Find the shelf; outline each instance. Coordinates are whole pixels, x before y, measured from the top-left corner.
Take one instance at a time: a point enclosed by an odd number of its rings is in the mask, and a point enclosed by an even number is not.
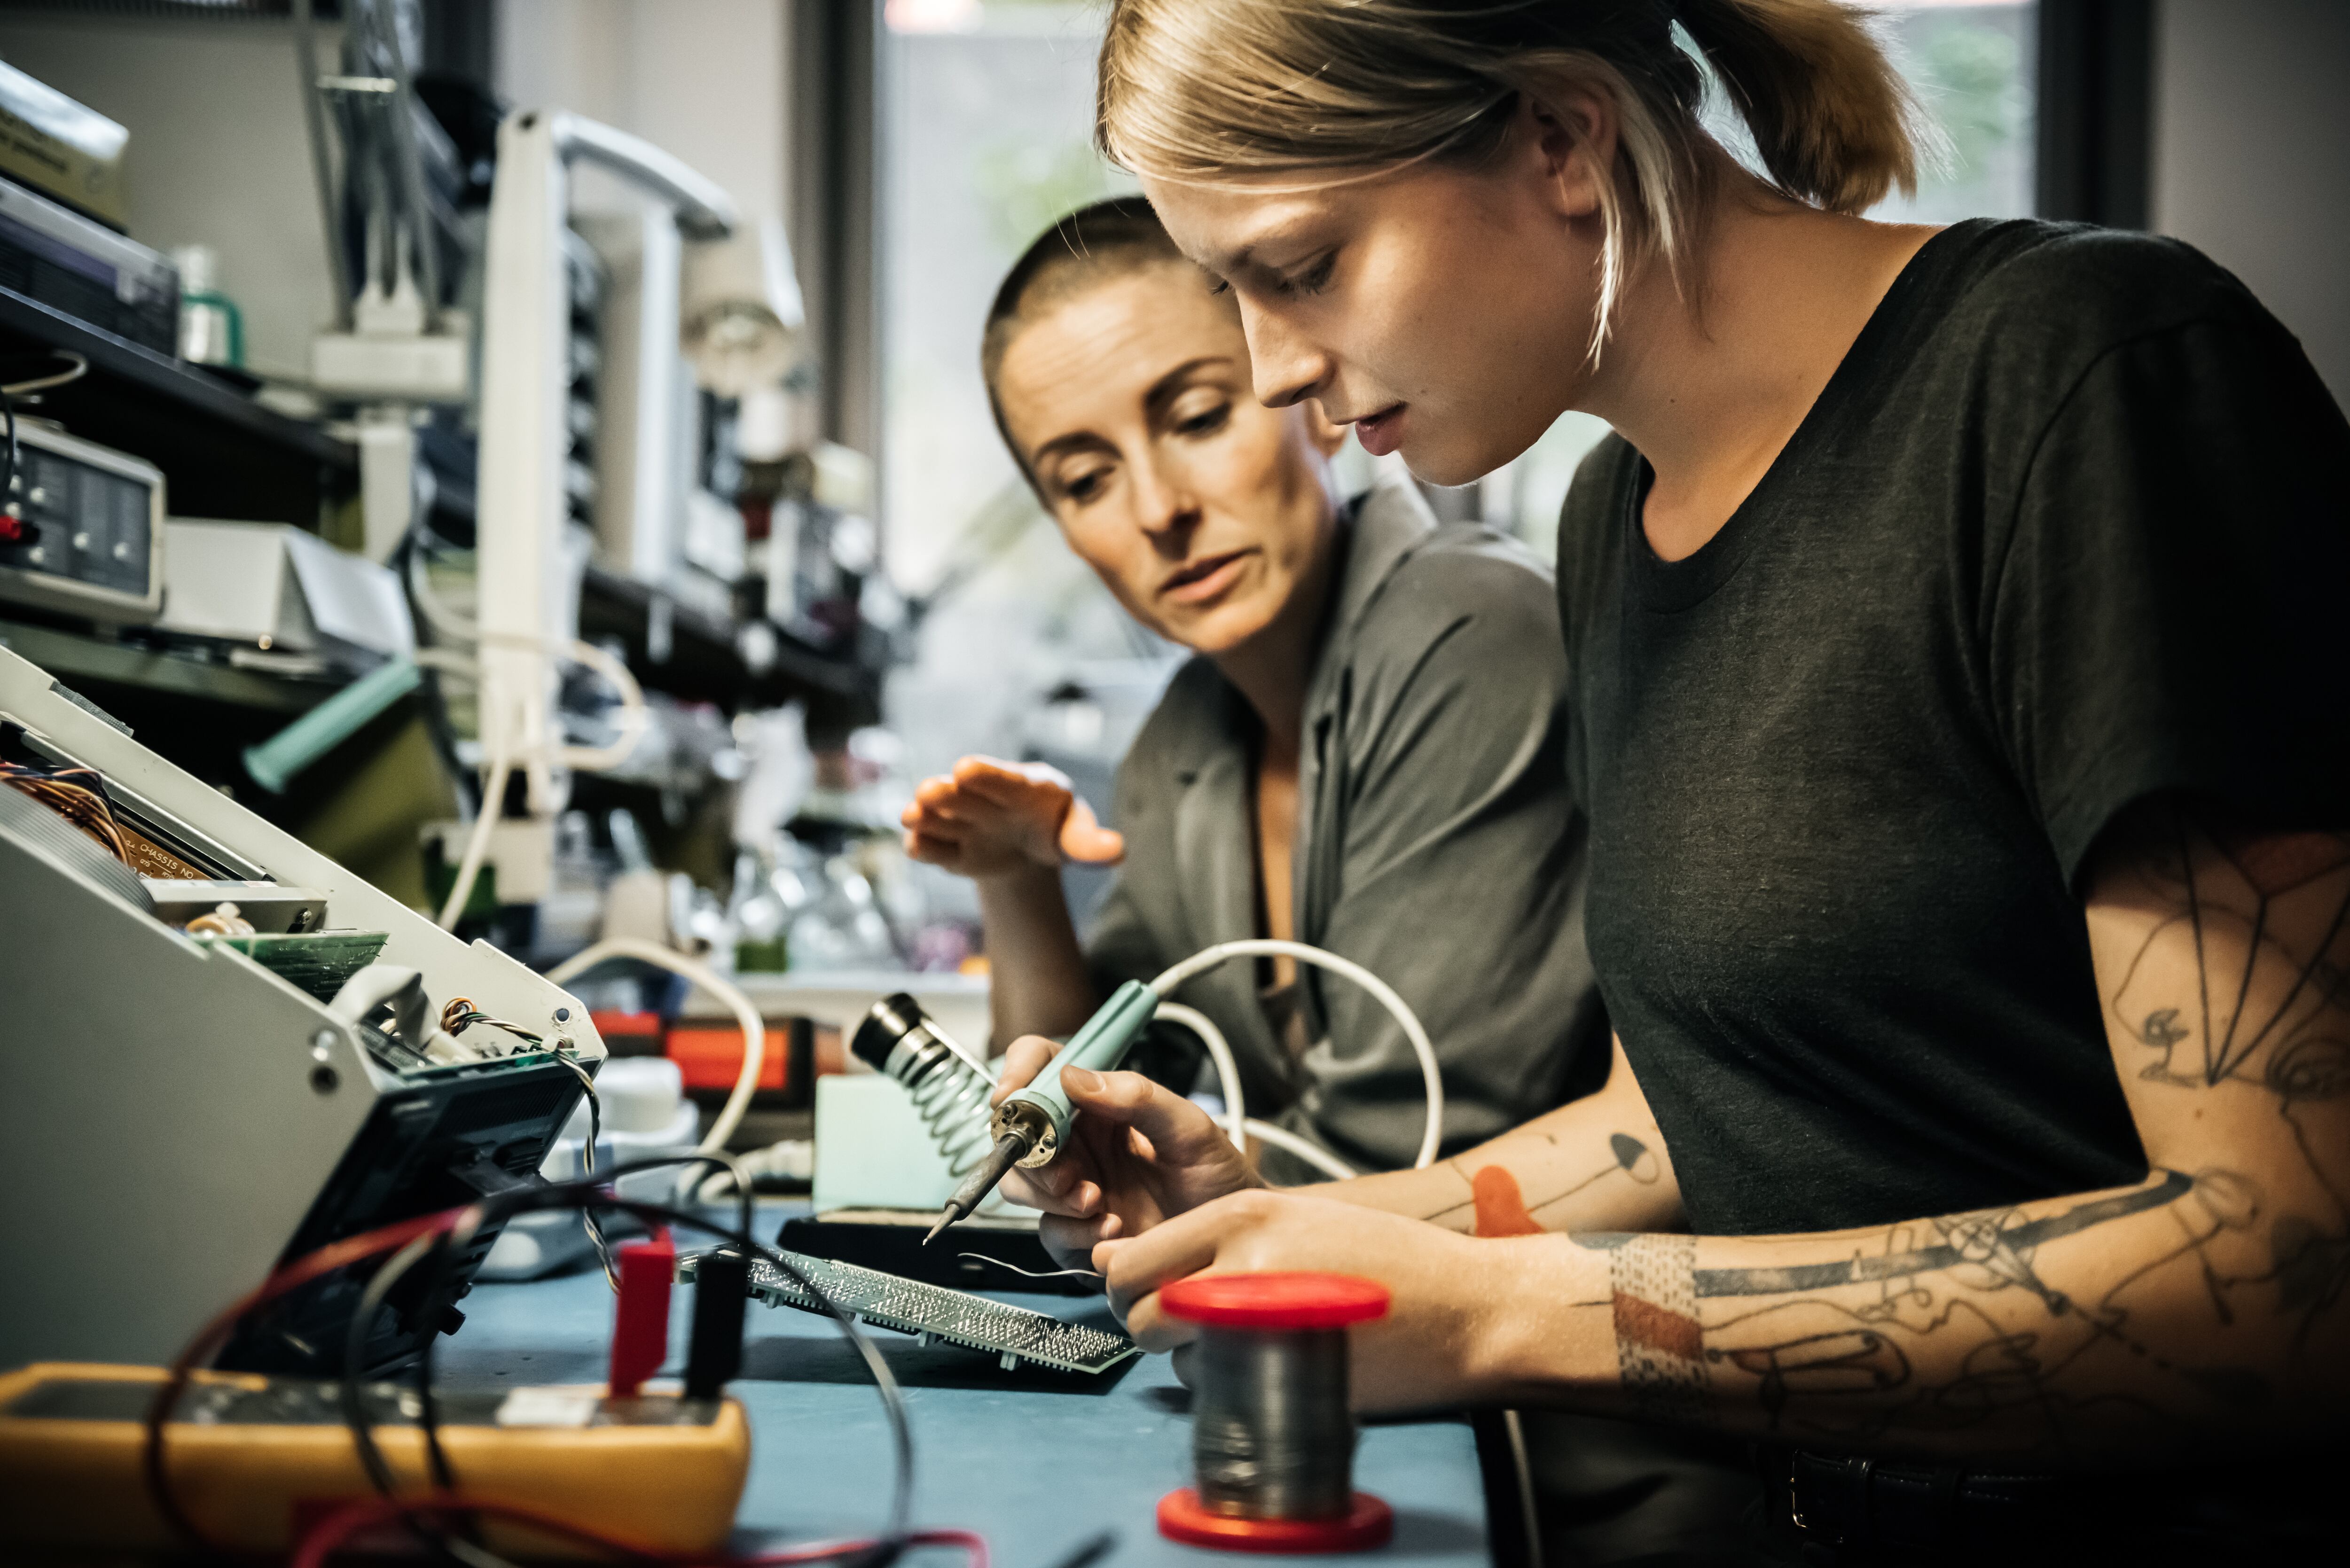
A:
[[[844,716],[847,723],[872,722],[879,711],[879,673],[850,659],[827,654],[764,622],[758,625],[774,638],[775,656],[763,670],[752,670],[738,647],[736,628],[682,604],[667,593],[592,566],[584,577],[579,611],[579,636],[589,641],[617,636],[626,646],[626,659],[642,685],[683,700],[712,701],[727,708],[776,706],[797,700]],[[664,618],[669,628],[667,658],[654,659],[652,628]]]
[[[0,644],[70,684],[78,680],[136,688],[172,697],[192,699],[289,716],[307,711],[347,683],[337,678],[309,679],[270,674],[160,649],[29,623],[0,620]]]
[[[174,514],[287,522],[315,531],[323,504],[348,494],[358,484],[357,448],[312,425],[265,408],[206,371],[99,329],[14,291],[0,287],[0,352],[15,357],[53,348],[79,354],[90,362],[88,376],[44,393],[37,408],[18,410],[57,420],[77,435],[151,461],[163,470]]]

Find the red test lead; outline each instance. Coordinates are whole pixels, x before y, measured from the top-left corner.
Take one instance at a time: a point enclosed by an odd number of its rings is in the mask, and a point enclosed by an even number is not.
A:
[[[629,1243],[618,1248],[619,1288],[610,1359],[609,1393],[613,1398],[635,1398],[645,1380],[656,1373],[667,1356],[669,1314],[677,1253],[669,1231],[664,1227],[647,1241]]]

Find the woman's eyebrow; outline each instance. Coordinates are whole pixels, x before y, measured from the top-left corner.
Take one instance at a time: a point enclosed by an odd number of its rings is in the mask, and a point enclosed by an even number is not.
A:
[[[1040,444],[1030,455],[1031,466],[1039,466],[1048,459],[1066,452],[1083,450],[1113,451],[1112,444],[1100,436],[1089,431],[1076,431],[1062,434]]]
[[[1145,397],[1146,411],[1154,418],[1184,389],[1191,377],[1203,368],[1217,365],[1230,366],[1234,362],[1233,357],[1227,355],[1199,356],[1172,369],[1152,384]]]

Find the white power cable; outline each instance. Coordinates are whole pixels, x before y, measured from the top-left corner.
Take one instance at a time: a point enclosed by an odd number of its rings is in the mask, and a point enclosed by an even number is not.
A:
[[[1236,1060],[1221,1029],[1203,1013],[1189,1006],[1161,1001],[1154,1016],[1191,1030],[1202,1043],[1218,1075],[1225,1106],[1224,1127],[1235,1147],[1245,1150],[1247,1119]]]
[[[1317,1145],[1284,1127],[1247,1116],[1237,1061],[1220,1028],[1205,1014],[1186,1005],[1161,1002],[1154,1016],[1189,1029],[1201,1041],[1216,1071],[1226,1105],[1224,1128],[1234,1146],[1245,1152],[1249,1137],[1282,1148],[1336,1179],[1349,1179],[1359,1173]]]
[[[1150,989],[1163,998],[1191,979],[1234,958],[1282,955],[1334,972],[1355,982],[1382,1004],[1400,1026],[1412,1045],[1423,1074],[1427,1123],[1413,1168],[1432,1165],[1441,1143],[1444,1100],[1440,1067],[1430,1039],[1408,1003],[1380,978],[1355,961],[1306,944],[1275,939],[1249,939],[1216,944],[1170,967],[1150,982]],[[1298,1151],[1281,1138],[1267,1138],[1295,1153]]]
[[[410,591],[431,625],[443,635],[473,642],[537,649],[552,660],[568,659],[593,670],[609,684],[620,699],[620,712],[615,717],[616,739],[606,747],[559,746],[552,749],[555,763],[580,771],[596,772],[616,768],[630,755],[649,727],[650,715],[642,691],[625,663],[601,649],[579,639],[563,643],[483,631],[437,604],[420,571],[421,551],[411,551]],[[480,725],[490,767],[480,812],[438,924],[450,930],[469,899],[496,821],[502,814],[505,778],[518,760],[498,746],[494,739],[504,728],[484,713]],[[413,663],[479,682],[482,675],[479,660],[452,649],[423,648],[411,655]]]
[[[468,837],[451,891],[436,921],[443,930],[453,930],[471,896],[495,827],[501,817],[507,782],[512,769],[512,758],[501,753],[492,758],[479,811]]]
[[[1359,1173],[1305,1137],[1286,1128],[1254,1118],[1249,1118],[1245,1124],[1247,1133],[1262,1141],[1282,1148],[1336,1180],[1351,1179]]]
[[[637,938],[609,938],[597,942],[548,972],[546,979],[558,986],[608,959],[629,957],[682,976],[720,1001],[733,1012],[743,1033],[743,1062],[735,1085],[700,1144],[698,1153],[719,1155],[739,1125],[756,1089],[765,1055],[765,1029],[757,1010],[743,992],[706,966],[655,943]]]

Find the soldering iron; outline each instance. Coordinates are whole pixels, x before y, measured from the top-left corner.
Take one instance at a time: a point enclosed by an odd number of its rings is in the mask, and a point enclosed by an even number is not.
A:
[[[1100,1072],[1115,1069],[1153,1019],[1161,993],[1151,986],[1128,980],[1069,1040],[1032,1083],[1007,1097],[992,1114],[989,1131],[995,1143],[990,1155],[974,1168],[949,1199],[938,1222],[925,1238],[925,1245],[952,1224],[972,1213],[1014,1168],[1035,1168],[1053,1160],[1068,1139],[1075,1112],[1061,1084],[1064,1072],[1072,1066]]]

